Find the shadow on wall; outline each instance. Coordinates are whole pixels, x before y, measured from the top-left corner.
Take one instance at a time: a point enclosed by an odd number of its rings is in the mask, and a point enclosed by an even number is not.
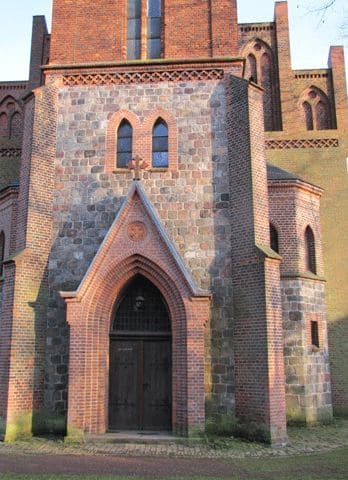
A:
[[[68,358],[68,349],[69,329],[67,324],[61,327],[57,330],[52,326],[47,314],[51,303],[50,293],[48,281],[48,265],[46,265],[42,283],[35,302],[29,303],[35,314],[35,354],[33,378],[34,382],[32,429],[33,435],[50,434],[64,435],[66,431],[66,414]],[[49,375],[55,368],[55,376],[57,380],[55,394],[61,401],[60,407],[55,410],[50,409],[46,403]],[[55,355],[51,358],[52,364],[47,361],[47,350],[51,345],[55,345]],[[63,368],[59,365],[64,357],[66,364]],[[61,305],[61,309],[65,309],[65,305]],[[51,336],[54,331],[57,335]]]
[[[329,352],[333,400],[334,414],[336,416],[343,416],[348,418],[348,351],[347,347],[348,331],[348,316],[336,320],[328,323],[328,330]]]

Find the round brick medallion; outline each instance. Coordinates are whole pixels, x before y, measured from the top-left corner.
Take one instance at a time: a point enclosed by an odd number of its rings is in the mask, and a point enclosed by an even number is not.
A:
[[[134,222],[130,224],[129,224],[127,228],[127,234],[130,239],[135,242],[138,242],[144,239],[146,235],[146,230],[145,225],[141,222]]]

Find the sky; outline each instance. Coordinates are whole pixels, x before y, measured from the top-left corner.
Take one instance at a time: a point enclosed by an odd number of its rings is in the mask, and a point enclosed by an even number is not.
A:
[[[344,0],[337,0],[324,19],[317,13],[311,13],[311,9],[320,5],[326,0],[288,0],[289,14],[292,67],[296,69],[307,68],[326,68],[329,45],[345,45],[346,64],[348,68],[348,2]],[[0,0],[0,17],[1,21],[0,38],[0,81],[23,80],[28,78],[32,15],[45,15],[50,32],[52,0]],[[238,19],[239,23],[269,21],[273,20],[274,0],[238,0]],[[346,25],[345,37],[342,30],[344,20]]]

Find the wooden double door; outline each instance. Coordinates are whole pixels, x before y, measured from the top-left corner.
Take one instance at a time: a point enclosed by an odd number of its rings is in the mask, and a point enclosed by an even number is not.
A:
[[[140,337],[135,336],[110,338],[109,410],[109,430],[127,430],[170,431],[172,427],[171,414],[172,409],[171,374],[171,340],[169,336],[153,336],[149,335]]]

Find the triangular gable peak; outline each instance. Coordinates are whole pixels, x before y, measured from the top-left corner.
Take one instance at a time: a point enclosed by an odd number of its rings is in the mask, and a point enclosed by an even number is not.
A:
[[[172,241],[161,222],[159,217],[138,181],[134,181],[129,193],[98,250],[90,266],[76,291],[72,292],[61,292],[61,296],[66,299],[81,300],[89,290],[98,282],[98,278],[105,278],[111,270],[117,268],[125,259],[136,256],[140,256],[148,259],[160,269],[172,275],[181,279],[180,283],[188,288],[192,297],[203,297],[210,296],[209,292],[199,289]]]

